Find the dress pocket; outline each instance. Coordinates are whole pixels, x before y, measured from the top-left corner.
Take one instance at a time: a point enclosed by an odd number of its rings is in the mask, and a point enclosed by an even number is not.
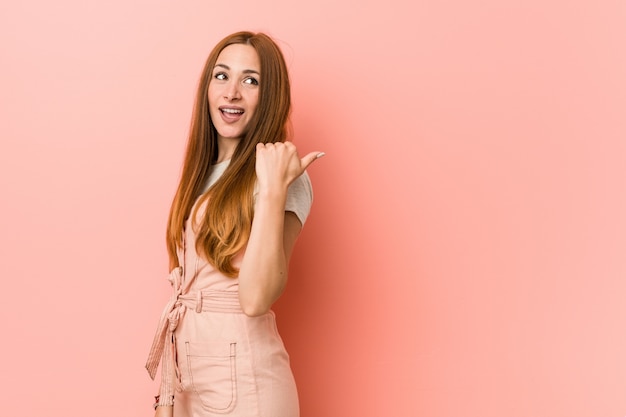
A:
[[[204,408],[214,413],[227,413],[233,410],[236,404],[237,394],[236,367],[236,343],[231,343],[223,342],[186,342],[187,369],[193,391],[198,395]]]

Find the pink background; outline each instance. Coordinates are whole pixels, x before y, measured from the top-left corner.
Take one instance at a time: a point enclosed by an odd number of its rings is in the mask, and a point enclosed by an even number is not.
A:
[[[620,0],[352,1],[125,1],[60,0],[29,2],[6,1],[0,7],[0,183],[1,191],[2,343],[0,361],[2,416],[148,416],[155,389],[143,367],[157,319],[168,296],[164,226],[180,168],[196,82],[208,51],[222,36],[240,29],[265,30],[280,41],[290,65],[295,100],[293,122],[300,151],[324,150],[328,155],[310,168],[317,199],[293,259],[291,281],[276,310],[300,389],[303,417],[416,417],[589,417],[626,415],[626,216],[626,3]]]

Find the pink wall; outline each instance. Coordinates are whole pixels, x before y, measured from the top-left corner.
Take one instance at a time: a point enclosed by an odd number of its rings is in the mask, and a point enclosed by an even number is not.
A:
[[[626,75],[626,6],[619,0],[575,1],[314,1],[303,5],[289,0],[216,2],[58,0],[54,2],[4,2],[0,8],[0,135],[1,241],[3,342],[0,369],[4,416],[149,416],[153,385],[142,368],[157,318],[168,295],[163,229],[181,161],[196,81],[208,50],[222,35],[244,28],[267,31],[282,41],[291,69],[295,100],[293,121],[301,151],[324,150],[328,155],[311,168],[317,200],[295,254],[288,292],[275,308],[301,391],[303,416],[414,417],[586,417],[626,415],[626,281]]]

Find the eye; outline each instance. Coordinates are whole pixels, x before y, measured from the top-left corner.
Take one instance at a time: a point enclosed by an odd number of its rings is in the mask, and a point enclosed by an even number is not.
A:
[[[243,80],[244,84],[255,85],[259,85],[259,81],[256,78],[252,77],[248,77]]]
[[[226,74],[222,72],[221,72],[214,74],[214,78],[218,80],[226,80],[227,78]]]

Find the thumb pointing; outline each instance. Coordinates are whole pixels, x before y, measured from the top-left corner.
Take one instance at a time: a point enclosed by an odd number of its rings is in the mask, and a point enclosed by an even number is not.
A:
[[[326,154],[323,152],[319,152],[315,151],[317,152],[312,152],[304,156],[301,160],[301,162],[303,170],[307,168],[310,165],[316,160],[324,156]]]

